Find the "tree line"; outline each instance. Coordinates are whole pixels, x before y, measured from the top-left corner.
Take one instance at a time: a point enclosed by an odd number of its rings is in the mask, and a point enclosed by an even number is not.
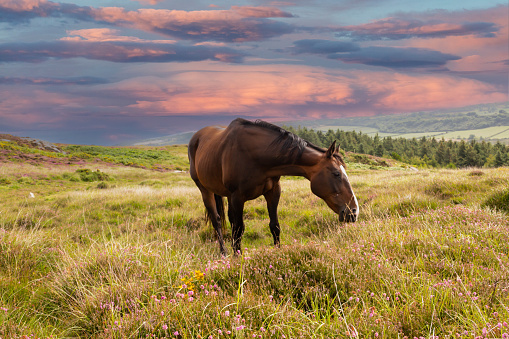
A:
[[[499,167],[509,165],[509,147],[499,142],[494,144],[483,140],[456,141],[424,137],[411,139],[386,137],[372,136],[360,132],[352,131],[330,130],[326,132],[318,131],[298,126],[300,127],[284,127],[289,131],[314,144],[323,147],[328,147],[334,140],[338,140],[343,150],[347,152],[352,152],[390,158],[420,167],[447,167],[451,168],[472,167]]]

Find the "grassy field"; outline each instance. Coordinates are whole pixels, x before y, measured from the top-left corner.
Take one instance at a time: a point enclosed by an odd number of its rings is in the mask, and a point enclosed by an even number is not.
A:
[[[92,156],[77,158],[77,149],[62,156],[66,161],[47,161],[44,155],[31,162],[2,160],[0,166],[0,338],[342,338],[347,337],[392,338],[399,337],[474,338],[507,338],[509,331],[509,168],[452,170],[413,170],[395,166],[387,167],[350,163],[348,173],[361,206],[360,220],[353,224],[340,224],[324,202],[312,194],[305,178],[284,178],[280,212],[282,247],[273,249],[264,200],[258,199],[247,203],[245,212],[246,230],[243,240],[244,254],[239,257],[221,257],[210,226],[204,223],[204,211],[198,191],[187,173],[173,170],[186,168],[184,147],[152,148],[135,149],[113,148],[108,159],[104,158],[109,149],[78,149]]]
[[[434,137],[438,139],[445,138],[446,140],[453,139],[468,139],[473,135],[476,140],[484,139],[493,140],[498,140],[509,139],[509,126],[498,126],[479,129],[453,131],[447,132],[430,132],[408,133],[384,133],[373,127],[353,126],[337,126],[332,125],[328,126],[318,126],[317,129],[325,132],[330,129],[334,131],[338,130],[347,131],[355,131],[374,136],[376,133],[381,137],[401,137],[406,139],[428,137]]]

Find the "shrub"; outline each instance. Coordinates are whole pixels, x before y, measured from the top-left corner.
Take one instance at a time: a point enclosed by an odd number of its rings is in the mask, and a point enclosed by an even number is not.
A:
[[[98,181],[102,181],[111,180],[109,175],[99,170],[95,171],[95,172],[89,169],[79,169],[75,172],[79,174],[81,181],[87,182]]]
[[[0,185],[7,185],[11,184],[11,181],[7,178],[0,178]]]
[[[509,213],[509,187],[506,187],[506,188],[493,194],[486,199],[482,206],[484,207],[488,207]]]

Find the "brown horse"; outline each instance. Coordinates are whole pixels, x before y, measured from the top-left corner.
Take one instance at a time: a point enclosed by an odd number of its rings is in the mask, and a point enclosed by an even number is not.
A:
[[[263,195],[266,199],[270,220],[270,228],[276,247],[280,244],[280,229],[277,213],[281,190],[280,177],[285,175],[302,176],[310,180],[312,192],[325,201],[330,208],[339,215],[339,221],[355,222],[359,212],[359,206],[345,171],[345,164],[334,143],[327,149],[322,149],[279,127],[263,121],[253,122],[238,118],[230,123],[229,127],[205,127],[194,134],[189,144],[188,154],[190,162],[190,174],[199,189],[210,220],[216,232],[221,254],[226,255],[221,226],[225,223],[223,197],[228,199],[228,217],[232,228],[233,248],[235,254],[241,252],[241,238],[244,231],[243,212],[245,202]]]

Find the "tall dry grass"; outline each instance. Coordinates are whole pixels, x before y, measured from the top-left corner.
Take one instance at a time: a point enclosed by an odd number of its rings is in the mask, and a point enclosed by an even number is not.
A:
[[[100,169],[113,179],[103,184],[70,180],[76,168],[45,169],[13,166],[2,170],[0,176],[11,182],[0,187],[0,338],[9,338],[234,338],[441,337],[507,337],[509,313],[509,224],[506,212],[484,205],[490,196],[508,189],[509,169],[412,171],[408,170],[368,170],[352,168],[349,175],[361,205],[360,220],[354,224],[341,224],[324,203],[310,192],[308,181],[297,178],[284,178],[280,212],[282,247],[273,249],[264,199],[248,202],[245,212],[244,256],[221,258],[211,229],[204,221],[204,212],[198,191],[186,173],[159,173],[139,169],[106,167]],[[35,192],[35,198],[28,198],[28,192]]]

